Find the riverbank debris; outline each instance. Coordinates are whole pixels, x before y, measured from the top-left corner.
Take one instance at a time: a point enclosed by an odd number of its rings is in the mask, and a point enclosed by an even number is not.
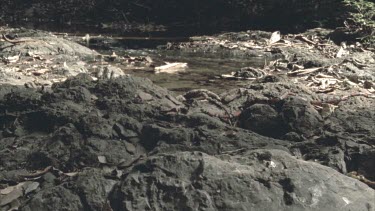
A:
[[[187,67],[187,63],[175,62],[172,63],[166,62],[166,64],[161,66],[155,67],[155,73],[167,73],[172,74],[186,69]]]

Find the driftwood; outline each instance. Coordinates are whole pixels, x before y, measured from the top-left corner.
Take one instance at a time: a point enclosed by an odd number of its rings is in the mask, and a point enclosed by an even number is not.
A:
[[[156,67],[155,68],[155,73],[173,73],[177,72],[181,70],[183,70],[187,67],[187,63],[181,63],[178,62],[174,63],[168,63],[165,65],[160,66]]]

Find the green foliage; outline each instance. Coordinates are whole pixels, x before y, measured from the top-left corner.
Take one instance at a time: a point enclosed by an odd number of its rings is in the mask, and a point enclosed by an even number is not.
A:
[[[347,6],[351,9],[350,16],[346,24],[347,27],[354,30],[360,35],[360,39],[366,44],[374,46],[375,44],[375,3],[365,0],[343,0],[346,6]]]

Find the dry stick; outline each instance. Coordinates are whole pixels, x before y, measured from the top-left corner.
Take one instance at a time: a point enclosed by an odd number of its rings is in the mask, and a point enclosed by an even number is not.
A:
[[[128,25],[130,23],[128,19],[123,10],[121,10],[121,14]]]
[[[26,42],[30,42],[35,41],[37,40],[29,39],[13,40],[12,40],[8,38],[7,37],[5,34],[2,34],[2,39],[3,39],[7,42],[14,44],[15,44]]]
[[[309,44],[316,45],[318,44],[314,42],[301,35],[297,35],[296,38],[305,42]]]
[[[45,174],[51,170],[52,168],[52,166],[49,166],[47,167],[43,170],[39,172],[29,174],[21,175],[20,175],[21,177],[32,178],[41,176]]]
[[[312,101],[310,102],[312,105],[323,106],[321,105],[325,103],[329,104],[333,104],[336,105],[343,101],[345,101],[349,99],[351,97],[362,96],[368,98],[375,98],[375,95],[372,95],[364,93],[355,93],[350,95],[344,96],[338,99],[326,100],[325,102],[324,100],[318,101]]]
[[[324,68],[320,67],[315,67],[317,68],[312,68],[300,70],[295,71],[291,72],[288,72],[287,75],[295,75],[299,76],[312,73],[320,70]]]
[[[150,10],[152,9],[148,6],[141,4],[137,2],[132,2],[130,3],[136,6]]]
[[[160,40],[164,41],[162,40],[170,41],[168,40],[177,41],[183,41],[188,39],[185,37],[151,37],[133,36],[129,37],[125,36],[100,36],[90,35],[90,39],[103,39],[122,40]],[[65,33],[62,35],[66,35],[70,37],[74,37],[77,38],[85,36],[86,35],[81,34],[77,34]],[[54,35],[61,35],[61,33],[54,33]]]
[[[327,46],[330,44],[322,44],[314,42],[305,37],[301,35],[298,35],[294,38],[296,38],[309,44],[311,44],[317,46]]]

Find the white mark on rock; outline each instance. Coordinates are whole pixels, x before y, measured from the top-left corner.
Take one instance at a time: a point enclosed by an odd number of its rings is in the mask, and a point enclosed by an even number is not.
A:
[[[350,204],[351,202],[348,198],[344,197],[342,197],[343,201],[347,204],[345,206]]]
[[[270,160],[269,167],[272,168],[276,168],[276,166],[277,166],[275,162],[271,161]]]
[[[322,195],[322,192],[320,187],[319,186],[318,184],[317,186],[315,186],[311,188],[310,188],[312,196],[311,203],[310,207],[311,206],[314,206],[318,204],[319,200],[319,199]]]

